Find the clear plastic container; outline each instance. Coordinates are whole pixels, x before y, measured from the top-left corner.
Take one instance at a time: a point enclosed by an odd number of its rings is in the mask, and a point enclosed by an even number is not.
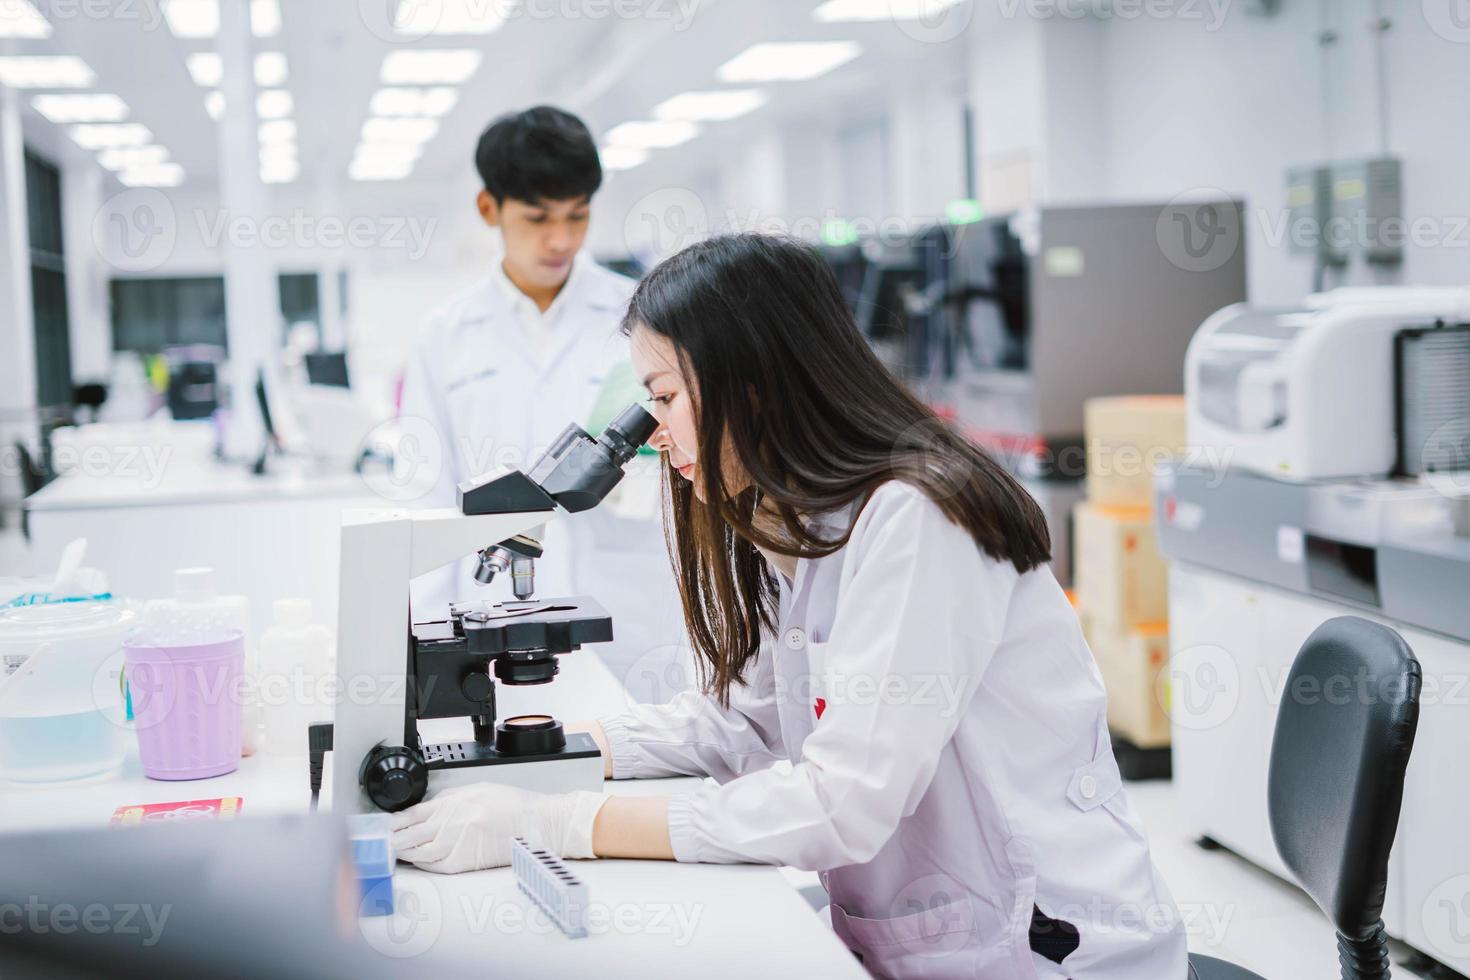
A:
[[[0,662],[14,666],[9,673],[0,672],[0,781],[49,782],[89,777],[110,771],[122,762],[128,743],[121,678],[123,641],[136,625],[135,613],[117,604],[106,602],[79,602],[0,609]]]
[[[334,672],[332,635],[326,628],[313,622],[312,605],[307,599],[280,599],[273,604],[275,622],[261,636],[257,698],[262,707],[264,752],[273,755],[306,755],[308,751],[308,728],[312,723],[332,720],[333,710],[329,680]]]

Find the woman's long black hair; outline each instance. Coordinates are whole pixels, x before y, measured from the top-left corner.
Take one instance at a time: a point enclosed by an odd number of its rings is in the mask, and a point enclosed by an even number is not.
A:
[[[762,626],[773,630],[778,587],[755,545],[783,554],[814,559],[844,547],[851,529],[827,541],[800,519],[865,502],[883,483],[899,479],[922,490],[991,557],[1026,572],[1050,560],[1050,539],[1039,506],[999,464],[916,399],[879,361],[857,330],[829,267],[813,249],[792,240],[756,234],[711,237],[660,263],[638,286],[622,324],[625,335],[643,326],[673,342],[685,378],[697,392],[698,477],[708,490],[704,502],[665,465],[666,528],[688,629],[705,686],[724,702],[759,649]],[[721,459],[737,459],[750,483],[733,489]],[[779,514],[779,526],[754,520],[757,507]]]

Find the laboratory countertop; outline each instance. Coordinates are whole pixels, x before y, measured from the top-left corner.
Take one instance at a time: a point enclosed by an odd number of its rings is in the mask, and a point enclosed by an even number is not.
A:
[[[387,957],[479,967],[492,952],[496,975],[640,977],[698,974],[703,979],[768,975],[866,978],[868,974],[777,867],[746,865],[690,865],[652,861],[576,861],[574,870],[590,887],[589,937],[567,939],[519,892],[508,868],[443,877],[400,864],[395,875],[396,915],[358,920],[367,944]],[[302,812],[310,806],[306,756],[251,755],[232,773],[198,781],[170,782],[146,779],[134,749],[120,768],[106,777],[32,787],[0,785],[0,833],[44,828],[105,826],[118,806],[236,796],[242,798],[241,817]],[[562,673],[554,684],[533,688],[499,688],[502,717],[534,707],[572,722],[622,710],[627,697],[618,681],[594,655],[562,657]],[[700,780],[688,778],[606,782],[608,793],[653,796],[687,790]],[[424,724],[425,738],[444,738],[455,721]]]
[[[209,458],[182,457],[162,458],[137,455],[130,460],[119,458],[106,471],[86,472],[78,469],[61,476],[24,500],[24,507],[33,513],[84,509],[150,507],[323,498],[362,499],[360,506],[382,506],[385,502],[360,475],[340,468],[330,469],[307,465],[283,465],[263,475],[254,475],[244,463],[226,463]]]

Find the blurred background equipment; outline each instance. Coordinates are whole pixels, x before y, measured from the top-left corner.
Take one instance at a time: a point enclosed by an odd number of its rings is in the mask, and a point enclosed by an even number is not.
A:
[[[1446,947],[1442,933],[1420,910],[1431,907],[1448,868],[1470,864],[1458,814],[1466,801],[1442,782],[1443,766],[1470,745],[1470,719],[1444,685],[1457,686],[1470,664],[1470,612],[1462,599],[1470,590],[1470,467],[1454,420],[1447,449],[1409,442],[1464,389],[1453,355],[1427,374],[1417,343],[1444,337],[1454,351],[1468,301],[1461,290],[1340,290],[1308,298],[1296,313],[1227,309],[1206,319],[1191,349],[1186,391],[1192,459],[1167,465],[1155,483],[1155,519],[1160,546],[1170,562],[1168,684],[1178,805],[1187,827],[1210,844],[1221,844],[1280,875],[1288,874],[1273,845],[1267,814],[1267,766],[1274,709],[1283,698],[1377,699],[1386,695],[1354,677],[1341,677],[1336,690],[1292,691],[1282,685],[1296,650],[1311,632],[1331,618],[1351,613],[1393,627],[1413,647],[1434,690],[1424,701],[1414,758],[1409,766],[1398,842],[1390,858],[1391,888],[1383,916],[1388,933],[1460,971],[1470,970],[1470,957]],[[1400,461],[1427,458],[1437,466],[1397,474]]]
[[[1213,310],[1245,299],[1246,251],[1237,240],[1199,264],[1160,247],[1159,229],[1176,215],[1194,223],[1207,210],[1238,230],[1244,206],[1238,201],[1209,201],[1195,204],[1115,205],[1092,207],[1048,206],[1025,212],[921,229],[899,242],[862,241],[855,249],[826,250],[860,327],[895,373],[932,407],[997,456],[1041,503],[1053,535],[1054,569],[1064,585],[1073,579],[1070,514],[1083,492],[1087,455],[1083,447],[1085,402],[1100,395],[1179,395],[1186,351],[1198,324]]]

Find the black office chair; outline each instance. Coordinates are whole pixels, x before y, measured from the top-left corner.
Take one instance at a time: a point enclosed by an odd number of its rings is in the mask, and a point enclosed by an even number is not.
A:
[[[1421,682],[1421,667],[1403,637],[1389,628],[1355,617],[1338,617],[1323,624],[1306,641],[1293,664],[1277,718],[1269,767],[1268,804],[1270,824],[1277,851],[1295,878],[1336,927],[1342,980],[1376,980],[1390,977],[1387,939],[1381,917],[1387,883],[1389,854],[1398,826],[1405,773],[1417,728]],[[1259,975],[1216,958],[1190,955],[1190,980],[1263,980]]]

